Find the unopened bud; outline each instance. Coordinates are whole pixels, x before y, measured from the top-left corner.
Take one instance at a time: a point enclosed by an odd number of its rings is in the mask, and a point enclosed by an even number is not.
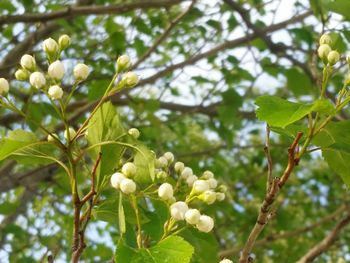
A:
[[[128,194],[134,193],[136,190],[136,185],[134,181],[128,178],[123,179],[120,183],[120,188],[123,193]]]
[[[183,162],[176,162],[174,166],[174,168],[175,172],[179,174],[180,173],[183,171],[184,167],[185,167]]]
[[[181,201],[174,203],[170,206],[170,211],[171,215],[176,221],[183,220],[184,220],[185,216],[185,214],[188,210],[188,207],[186,203]]]
[[[173,196],[173,188],[171,184],[167,183],[163,183],[159,188],[158,191],[158,195],[161,199],[166,200],[168,200],[172,198]]]
[[[174,157],[173,153],[170,152],[166,152],[163,156],[167,159],[168,163],[169,164],[170,164],[174,161]]]
[[[138,139],[140,135],[140,131],[139,130],[135,128],[132,128],[128,130],[128,134],[132,136],[134,139]]]
[[[209,205],[214,203],[216,200],[216,193],[210,190],[208,190],[206,191],[200,195],[199,196],[198,198]]]
[[[117,172],[117,173],[112,174],[110,181],[112,186],[113,187],[117,189],[121,188],[120,187],[120,183],[121,185],[122,180],[126,179],[125,175],[121,173]]]
[[[214,174],[210,171],[208,170],[204,172],[202,178],[205,179],[209,179],[214,177]]]
[[[322,60],[324,63],[328,61],[327,60],[328,55],[331,51],[331,50],[330,46],[326,44],[322,44],[318,49],[318,55],[321,60],[322,58]]]
[[[82,63],[75,65],[73,72],[74,76],[78,81],[82,81],[86,79],[88,76],[90,72],[89,67],[86,65]]]
[[[331,51],[328,55],[327,57],[328,61],[328,62],[330,65],[334,65],[339,61],[340,57],[339,53],[336,51]]]
[[[21,66],[25,69],[30,71],[34,71],[36,67],[36,63],[34,57],[30,55],[26,54],[22,56],[20,62]]]
[[[43,49],[47,54],[49,58],[54,58],[56,55],[59,49],[57,42],[53,39],[51,38],[47,38],[49,39],[44,40],[43,45]]]
[[[186,179],[190,176],[193,175],[193,170],[191,168],[187,167],[186,167],[182,170],[181,174],[181,178]]]
[[[58,60],[57,60],[50,64],[50,65],[48,69],[48,74],[52,79],[61,80],[63,78],[65,71],[64,66],[62,62]]]
[[[29,81],[32,86],[38,89],[39,89],[45,86],[46,82],[45,76],[40,72],[33,72],[30,76]]]
[[[198,223],[201,215],[200,214],[199,210],[195,209],[189,209],[185,214],[185,219],[188,224],[194,225]]]
[[[199,221],[196,225],[197,229],[202,232],[208,233],[209,232],[213,229],[214,225],[214,222],[212,218],[206,215],[201,215]]]
[[[9,85],[8,81],[4,78],[0,78],[0,96],[3,96],[7,94],[9,90]]]
[[[121,170],[124,175],[128,177],[132,177],[136,175],[136,169],[137,171],[135,164],[131,162],[128,162],[123,165]]]
[[[217,192],[216,195],[216,200],[220,202],[224,200],[226,196],[225,193]]]
[[[122,80],[125,83],[126,87],[133,87],[138,84],[139,80],[139,77],[133,72],[128,72],[124,74]]]
[[[28,80],[30,74],[29,73],[29,72],[23,69],[18,69],[15,73],[15,78],[20,81],[23,81]]]
[[[326,44],[330,46],[332,45],[332,40],[330,36],[331,35],[325,34],[324,34],[320,37],[319,44],[321,45]]]
[[[72,140],[76,135],[76,131],[71,127],[67,130],[69,130],[69,136],[68,138],[68,133],[66,129],[64,132],[64,137],[67,141],[68,139]]]
[[[63,94],[63,92],[62,88],[58,85],[54,85],[49,88],[48,93],[49,97],[53,100],[57,100],[62,98]]]
[[[193,192],[196,194],[200,194],[208,190],[209,190],[209,183],[207,181],[203,180],[198,180],[194,182],[193,187]]]
[[[55,141],[59,140],[58,135],[54,133],[50,134],[47,136],[48,143],[49,142],[57,142]]]
[[[125,55],[120,56],[117,60],[118,73],[119,72],[120,72],[124,70],[127,70],[130,66],[131,64],[129,56]]]
[[[70,37],[68,35],[64,34],[65,35],[61,35],[58,40],[58,42],[60,50],[64,50],[65,49],[70,45],[71,41]]]

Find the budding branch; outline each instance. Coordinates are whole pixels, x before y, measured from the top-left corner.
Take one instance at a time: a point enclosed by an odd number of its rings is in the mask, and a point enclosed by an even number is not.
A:
[[[249,262],[250,258],[249,256],[255,244],[255,242],[267,223],[269,219],[270,212],[272,205],[276,199],[276,197],[281,189],[287,181],[294,168],[299,162],[299,157],[296,157],[296,152],[299,142],[303,136],[303,132],[298,132],[293,142],[288,150],[288,163],[286,168],[280,179],[277,177],[273,179],[272,184],[270,188],[267,192],[264,200],[261,206],[259,214],[256,222],[243,248],[239,262],[240,263],[245,263]]]

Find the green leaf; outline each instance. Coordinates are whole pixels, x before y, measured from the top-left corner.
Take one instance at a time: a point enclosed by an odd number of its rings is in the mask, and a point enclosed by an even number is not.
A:
[[[338,1],[330,0],[322,0],[322,5],[326,10],[334,12],[342,15],[347,18],[350,18],[350,16],[348,10],[350,10],[350,1],[346,0],[336,0]]]
[[[335,171],[342,179],[347,186],[350,187],[350,121],[344,121],[340,122],[334,122],[329,124],[314,138],[313,143],[318,146],[322,147],[322,153],[324,158],[327,162],[331,169]]]
[[[114,106],[109,102],[102,105],[97,111],[91,119],[89,123],[88,134],[87,139],[90,146],[99,144],[103,142],[111,141],[115,141],[119,139],[125,133],[124,129],[121,124],[118,113],[116,111]],[[123,151],[125,147],[120,145],[114,144],[109,144],[105,145],[99,146],[93,148],[90,152],[93,159],[96,159],[100,151],[102,154],[102,156],[99,168],[97,172],[97,185],[100,185],[102,182],[105,175],[112,174],[117,167]]]
[[[57,149],[55,145],[49,142],[45,141],[39,141],[33,133],[23,130],[20,129],[9,132],[8,137],[0,141],[0,146],[1,150],[0,155],[0,160],[2,160],[10,157],[17,160],[19,162],[26,164],[37,164],[35,163],[44,164],[53,163],[57,157],[53,156]]]
[[[285,75],[287,79],[287,86],[288,90],[290,90],[295,94],[293,95],[299,96],[307,94],[309,94],[312,89],[312,83],[310,79],[303,71],[298,68],[290,68],[292,69],[288,69],[285,73]]]
[[[137,148],[134,158],[134,164],[136,165],[137,169],[137,173],[135,177],[135,181],[141,184],[145,184],[154,181],[155,177],[154,171],[155,165],[155,156],[154,152],[150,151],[146,146],[140,143],[134,146]]]
[[[284,128],[289,125],[301,119],[307,115],[312,112],[318,112],[330,115],[334,114],[335,112],[334,106],[327,100],[318,100],[311,104],[304,104],[292,102],[285,100],[275,96],[262,96],[257,99],[255,104],[259,107],[256,111],[257,116],[259,120],[265,121],[271,126],[280,127]]]
[[[119,241],[117,248],[115,258],[117,263],[122,263],[126,262],[133,263],[164,263],[168,262],[175,263],[189,263],[191,259],[194,249],[191,245],[182,238],[178,236],[170,236],[160,242],[156,245],[148,249],[141,249],[137,250],[130,247]]]

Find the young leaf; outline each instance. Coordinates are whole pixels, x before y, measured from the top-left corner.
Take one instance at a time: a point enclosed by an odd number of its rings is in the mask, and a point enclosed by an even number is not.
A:
[[[334,122],[329,124],[314,138],[313,143],[318,146],[322,147],[322,153],[324,158],[327,162],[331,169],[335,171],[339,175],[340,175],[345,184],[350,188],[350,121],[343,121],[341,122]]]
[[[255,104],[259,107],[256,111],[257,116],[259,120],[265,121],[271,126],[279,127],[284,128],[289,125],[301,119],[307,115],[312,112],[318,112],[330,115],[334,114],[335,112],[334,106],[327,100],[318,100],[311,104],[304,104],[292,102],[285,100],[275,96],[262,96],[257,99]]]
[[[114,141],[118,139],[125,133],[124,129],[121,124],[118,113],[116,111],[114,106],[109,102],[102,105],[97,111],[91,119],[89,123],[88,134],[87,138],[90,146],[98,144],[102,142],[109,141]],[[115,144],[106,144],[108,145],[98,146],[93,148],[90,152],[93,159],[96,159],[99,153],[102,152],[102,157],[100,165],[96,175],[97,181],[99,186],[103,180],[103,177],[108,174],[112,174],[113,170],[117,167],[119,160],[124,149],[124,146],[119,145]]]
[[[142,184],[148,183],[154,181],[155,176],[154,172],[155,158],[155,154],[151,151],[144,145],[140,143],[134,146],[137,148],[134,159],[134,162],[137,168],[137,173],[135,177],[135,181]]]

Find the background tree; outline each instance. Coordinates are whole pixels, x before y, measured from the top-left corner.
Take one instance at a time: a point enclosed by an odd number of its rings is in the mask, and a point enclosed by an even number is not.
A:
[[[68,120],[77,129],[104,92],[115,72],[114,62],[121,54],[128,54],[134,62],[132,68],[141,78],[139,84],[112,97],[113,102],[127,128],[136,127],[141,131],[141,139],[158,154],[172,151],[178,159],[193,167],[195,173],[209,168],[230,189],[226,201],[207,208],[206,213],[216,218],[216,226],[212,235],[188,231],[182,235],[196,247],[193,262],[217,262],[219,257],[229,257],[237,260],[258,215],[260,205],[265,197],[267,170],[273,171],[273,176],[281,174],[288,160],[287,149],[294,139],[287,134],[278,134],[272,130],[268,140],[265,124],[256,119],[254,102],[258,96],[269,94],[302,102],[316,100],[320,91],[322,65],[317,58],[318,38],[325,32],[330,32],[336,50],[345,53],[350,41],[348,1],[277,1],[203,1],[158,0],[146,1],[41,1],[27,0],[19,1],[1,0],[0,5],[1,47],[0,76],[12,80],[11,92],[20,108],[26,111],[30,119],[44,123],[46,128],[60,132],[65,128],[48,102],[30,98],[28,86],[13,79],[21,56],[27,53],[34,55],[38,64],[44,70],[46,66],[41,43],[48,37],[58,38],[62,34],[69,34],[73,44],[61,55],[67,71],[72,71],[75,64],[83,62],[92,68],[92,73],[70,101]],[[350,261],[349,248],[350,237],[345,228],[349,222],[349,193],[341,178],[349,181],[349,161],[335,159],[331,170],[319,152],[314,152],[303,159],[274,204],[268,224],[256,243],[253,252],[258,262],[301,262],[317,256],[317,262],[336,262],[341,259]],[[66,262],[70,256],[70,245],[66,237],[71,235],[73,210],[68,179],[56,165],[50,164],[43,167],[36,164],[7,160],[0,163],[1,218],[0,235],[1,260],[5,262],[35,262],[55,258],[55,262]],[[88,245],[82,259],[87,262],[108,262],[113,256],[118,229],[112,215],[93,214],[93,219],[87,230]],[[30,125],[18,114],[0,109],[0,131],[4,138],[8,131],[21,127],[43,135],[36,125]],[[347,73],[347,63],[343,57],[332,76],[326,96],[334,101]],[[346,107],[337,119],[346,120],[349,114]],[[96,222],[95,218],[104,219],[106,223]]]

